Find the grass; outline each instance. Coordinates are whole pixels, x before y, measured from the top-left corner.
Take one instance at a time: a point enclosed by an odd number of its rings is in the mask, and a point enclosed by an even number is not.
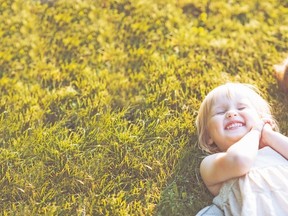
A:
[[[288,5],[286,0],[259,1],[255,0],[232,1],[144,0],[78,0],[72,1],[56,0],[0,1],[0,33],[1,39],[0,62],[0,186],[0,215],[192,215],[211,202],[212,197],[205,188],[199,175],[199,163],[205,154],[198,149],[196,132],[194,123],[199,105],[204,97],[212,88],[227,81],[246,82],[257,85],[274,109],[274,113],[280,124],[281,131],[287,135],[288,96],[281,92],[273,75],[272,65],[281,62],[288,52]]]

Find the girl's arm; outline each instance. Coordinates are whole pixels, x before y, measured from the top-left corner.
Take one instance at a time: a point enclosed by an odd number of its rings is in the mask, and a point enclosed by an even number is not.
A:
[[[261,146],[269,146],[272,148],[288,160],[288,137],[285,136],[278,132],[276,132],[272,130],[270,125],[265,125],[262,132],[261,142]]]
[[[223,182],[228,180],[232,178],[239,177],[247,173],[250,169],[253,164],[257,154],[259,147],[259,142],[261,135],[262,128],[264,123],[261,122],[256,126],[241,139],[233,145],[229,147],[227,151],[210,155],[204,158],[200,166],[200,172],[203,180],[210,192],[214,195],[218,194]]]

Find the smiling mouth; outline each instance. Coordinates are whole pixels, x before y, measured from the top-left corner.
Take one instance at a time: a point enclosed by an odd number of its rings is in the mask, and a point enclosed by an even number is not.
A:
[[[240,127],[243,127],[245,125],[243,123],[237,122],[236,123],[232,123],[227,125],[225,128],[227,130],[231,130],[236,129]]]

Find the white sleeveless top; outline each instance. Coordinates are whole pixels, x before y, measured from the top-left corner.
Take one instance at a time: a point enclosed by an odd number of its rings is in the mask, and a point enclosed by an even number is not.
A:
[[[213,203],[220,207],[224,212],[225,216],[276,216],[288,216],[288,160],[268,146],[259,150],[254,166],[251,169],[247,174],[239,178],[232,179],[224,183],[223,184],[218,195],[213,199]]]

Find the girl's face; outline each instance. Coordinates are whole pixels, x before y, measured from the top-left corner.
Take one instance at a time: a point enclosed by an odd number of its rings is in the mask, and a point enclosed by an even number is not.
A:
[[[208,135],[209,135],[208,144],[212,144],[215,143],[220,150],[225,151],[233,144],[238,141],[251,130],[254,125],[260,120],[260,117],[256,110],[248,99],[244,94],[239,93],[235,93],[232,97],[228,97],[223,95],[218,97],[212,105],[210,113],[208,117],[207,127]]]

